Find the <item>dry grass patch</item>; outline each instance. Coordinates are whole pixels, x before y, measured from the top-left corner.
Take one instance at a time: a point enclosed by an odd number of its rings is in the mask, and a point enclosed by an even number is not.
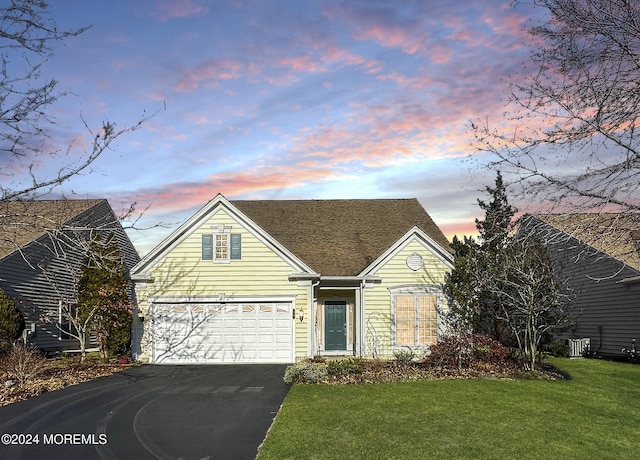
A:
[[[57,390],[86,381],[113,374],[132,366],[113,363],[102,363],[98,358],[88,357],[85,362],[81,363],[79,357],[70,357],[46,359],[36,354],[29,355],[18,350],[19,356],[15,354],[8,354],[0,358],[0,406],[4,406],[48,392]]]

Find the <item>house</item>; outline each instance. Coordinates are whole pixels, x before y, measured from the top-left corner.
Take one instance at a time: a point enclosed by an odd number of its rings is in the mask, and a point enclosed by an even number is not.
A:
[[[139,261],[139,257],[108,202],[103,199],[65,200],[48,200],[6,201],[0,202],[0,286],[12,299],[25,317],[25,340],[40,349],[54,351],[78,347],[77,341],[68,335],[69,325],[62,312],[63,306],[72,305],[82,262],[88,244],[92,237],[99,235],[104,239],[110,235],[114,236],[120,249],[125,269],[129,269]]]
[[[389,356],[398,348],[429,348],[441,333],[440,314],[447,304],[441,290],[445,274],[453,266],[448,241],[416,199],[230,201],[218,194],[141,260],[132,270],[138,303],[137,320],[134,314],[134,333],[139,341],[135,357],[155,363],[292,362],[297,359],[316,356]]]
[[[520,232],[539,239],[546,247],[558,280],[566,285],[570,296],[572,328],[563,336],[584,347],[588,342],[590,351],[598,355],[620,356],[622,347],[629,347],[633,339],[640,339],[640,215],[604,213],[596,214],[585,213],[581,214],[557,214],[530,216],[526,218]],[[573,355],[579,355],[580,350],[573,349]]]

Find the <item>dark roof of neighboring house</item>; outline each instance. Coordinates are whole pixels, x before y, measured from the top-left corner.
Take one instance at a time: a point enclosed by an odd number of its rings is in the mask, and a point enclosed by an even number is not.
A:
[[[38,200],[8,201],[0,202],[0,260],[49,232],[58,229],[70,220],[105,200],[94,199],[72,200]]]
[[[535,215],[534,217],[539,220],[609,256],[616,259],[630,267],[640,271],[640,213],[578,213],[574,214],[559,214]]]
[[[407,231],[416,226],[447,251],[451,251],[448,240],[416,199],[386,199],[346,200],[274,200],[230,201],[234,205],[280,243],[313,269],[325,276],[356,276],[401,238]]]

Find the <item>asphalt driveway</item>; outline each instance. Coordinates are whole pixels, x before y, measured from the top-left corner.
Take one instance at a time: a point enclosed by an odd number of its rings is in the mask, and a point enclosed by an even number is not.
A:
[[[289,389],[282,379],[286,365],[257,365],[147,366],[131,368],[111,376],[98,379],[0,408],[0,458],[13,459],[209,459],[253,459]]]

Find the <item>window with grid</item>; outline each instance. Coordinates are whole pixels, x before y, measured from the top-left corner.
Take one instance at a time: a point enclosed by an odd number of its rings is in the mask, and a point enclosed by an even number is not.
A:
[[[202,235],[202,260],[212,260],[219,261],[240,260],[241,258],[241,234],[232,234],[226,231],[212,234],[206,234]]]
[[[228,242],[229,238],[229,234],[224,233],[220,234],[215,234],[215,260],[228,260],[229,246]]]
[[[437,343],[437,295],[421,293],[419,294],[397,294],[394,296],[395,316],[395,345],[400,346],[421,346],[433,344]]]

